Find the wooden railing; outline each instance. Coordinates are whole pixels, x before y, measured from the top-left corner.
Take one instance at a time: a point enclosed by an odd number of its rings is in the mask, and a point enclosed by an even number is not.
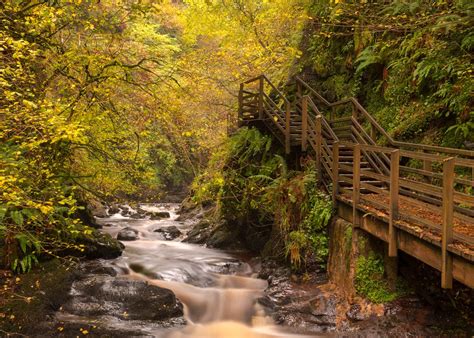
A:
[[[302,80],[296,77],[297,90],[295,102],[291,102],[263,75],[241,84],[239,95],[239,126],[261,121],[285,147],[286,152],[290,153],[292,149],[314,155],[320,181],[332,195],[334,203],[342,201],[352,204],[353,212],[352,220],[356,228],[360,223],[360,211],[375,212],[388,222],[388,246],[389,256],[397,256],[397,231],[422,231],[424,240],[440,247],[441,257],[442,287],[452,288],[453,270],[452,255],[457,254],[474,262],[474,178],[474,151],[395,141],[360,104],[354,97],[331,103]],[[341,107],[350,113],[345,116],[336,111]]]

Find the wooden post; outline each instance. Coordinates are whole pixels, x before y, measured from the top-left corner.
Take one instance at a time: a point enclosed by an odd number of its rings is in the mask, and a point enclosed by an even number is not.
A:
[[[263,102],[264,84],[264,79],[263,74],[261,77],[260,75],[259,86],[259,98],[258,107],[259,119],[262,120],[263,118]]]
[[[389,228],[388,251],[388,257],[397,257],[397,230],[394,223],[398,220],[399,206],[399,172],[400,152],[398,149],[391,152],[390,159],[390,197]]]
[[[442,253],[442,266],[441,273],[442,271],[441,284],[442,288],[452,288],[453,276],[452,270],[453,268],[453,261],[451,253],[447,251],[449,243],[450,245],[453,241],[453,215],[454,175],[455,159],[453,157],[443,160],[443,190],[442,213],[443,224],[442,225],[442,243],[441,247]]]
[[[331,110],[330,117],[330,119],[331,121],[335,119],[335,117],[336,109],[334,105]]]
[[[337,196],[339,193],[339,183],[338,185],[339,179],[339,142],[335,141],[332,146],[333,146],[332,151],[332,159],[333,163],[332,170],[332,182],[333,180],[332,195],[333,206],[334,210],[336,208],[337,200]]]
[[[318,179],[321,183],[322,177],[322,166],[321,162],[322,152],[322,118],[321,116],[317,116],[315,121],[316,123],[316,153],[316,165],[318,173]]]
[[[372,140],[376,143],[377,141],[377,130],[374,124],[371,124],[370,132],[370,136]]]
[[[241,127],[243,124],[243,95],[244,85],[245,84],[241,83],[238,97],[238,127]]]
[[[355,144],[353,151],[353,218],[352,222],[355,229],[360,226],[360,221],[358,216],[358,212],[357,208],[360,201],[360,169],[361,155],[360,144]]]
[[[432,161],[428,160],[423,160],[423,170],[425,171],[432,172]],[[425,181],[431,184],[432,182],[432,181],[431,177],[425,177]]]
[[[286,154],[290,154],[291,150],[291,105],[288,101],[286,104],[285,129],[285,152]]]
[[[304,96],[302,100],[302,128],[301,132],[302,152],[306,152],[307,148],[308,128],[308,97]]]
[[[354,104],[352,104],[352,117],[356,120],[357,120],[358,114],[358,112]]]

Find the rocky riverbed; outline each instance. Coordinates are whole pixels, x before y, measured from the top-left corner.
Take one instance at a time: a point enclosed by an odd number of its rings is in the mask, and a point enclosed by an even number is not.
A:
[[[100,213],[96,220],[103,233],[122,241],[124,250],[119,258],[116,253],[101,259],[86,260],[65,269],[64,265],[59,269],[43,273],[46,285],[31,296],[33,302],[45,315],[32,316],[33,322],[25,316],[22,331],[29,336],[47,337],[106,336],[120,337],[143,336],[166,337],[270,337],[317,336],[333,333],[346,335],[397,336],[435,336],[436,321],[432,311],[414,295],[386,304],[372,304],[361,299],[346,299],[336,287],[328,282],[326,272],[318,268],[304,274],[296,274],[283,264],[253,256],[244,250],[236,238],[230,246],[232,251],[213,249],[207,246],[231,241],[227,233],[219,233],[219,226],[208,228],[202,225],[207,223],[202,210],[188,210],[179,216],[179,204],[155,204],[136,207],[116,206]],[[33,289],[37,282],[32,274],[23,281],[25,287],[31,284]],[[184,240],[201,243],[197,244],[182,242]],[[118,250],[114,245],[111,250]],[[25,304],[25,309],[32,304]]]

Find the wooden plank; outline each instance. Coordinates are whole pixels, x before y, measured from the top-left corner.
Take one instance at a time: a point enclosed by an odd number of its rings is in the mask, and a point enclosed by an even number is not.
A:
[[[437,173],[432,171],[428,171],[420,169],[404,166],[400,166],[400,171],[408,173],[418,174],[417,175],[440,179],[441,180],[443,175],[441,173]],[[455,177],[455,183],[456,183],[469,186],[474,187],[474,180],[469,180],[461,178]]]
[[[438,198],[431,197],[424,195],[419,194],[415,192],[405,189],[401,189],[400,191],[402,195],[408,196],[414,199],[417,199],[421,201],[426,202],[426,204],[430,204],[434,206],[441,206],[442,204],[441,198],[437,199]],[[469,209],[460,207],[456,205],[454,205],[454,210],[460,214],[462,214],[466,217],[474,217],[474,211]],[[468,222],[472,222],[471,218]]]
[[[332,120],[328,121],[330,125],[334,124],[337,124],[338,123],[350,121],[353,118],[351,117],[341,117],[343,118],[334,119],[330,119]]]
[[[389,226],[388,257],[397,257],[397,239],[396,229],[394,223],[398,220],[399,206],[399,174],[400,150],[394,150],[390,155],[390,197]]]
[[[353,186],[353,179],[343,176],[339,176],[339,182],[341,182],[349,184]]]
[[[370,170],[365,171],[361,172],[361,176],[370,178],[383,182],[389,183],[390,182],[390,178],[391,177],[380,174],[374,172]]]
[[[386,196],[389,195],[389,191],[382,189],[371,184],[369,183],[371,182],[361,182],[360,187],[362,189],[364,189],[372,192],[378,194]]]
[[[446,156],[442,156],[433,154],[430,154],[413,151],[406,150],[402,149],[401,152],[401,156],[404,157],[421,160],[423,161],[440,162],[445,159],[446,159]]]
[[[308,129],[308,97],[304,95],[302,103],[302,126],[301,141],[302,151],[305,152],[307,151],[307,147]],[[301,89],[301,86],[299,86],[299,89]]]
[[[286,154],[290,154],[291,148],[291,134],[290,136],[291,130],[291,105],[288,101],[286,105],[285,125],[285,152]]]
[[[319,175],[320,178],[321,174],[321,159],[322,153],[321,155],[322,140],[321,127],[322,129],[321,122],[322,116],[317,116],[315,121],[316,123],[316,150],[316,164]]]
[[[337,200],[337,196],[339,193],[339,182],[338,184],[339,178],[339,142],[335,142],[332,146],[332,161],[333,159],[332,168],[332,194],[333,208],[336,208]]]
[[[442,236],[442,244],[441,248],[442,252],[442,265],[441,273],[442,271],[441,284],[442,288],[452,288],[453,274],[453,262],[451,253],[448,252],[448,245],[453,242],[453,210],[454,198],[453,194],[454,176],[454,164],[455,166],[454,158],[449,158],[443,161],[443,194],[442,217],[443,221]]]
[[[353,223],[354,227],[359,227],[360,223],[357,210],[358,205],[360,201],[360,168],[361,156],[360,145],[358,143],[354,146],[353,171]]]

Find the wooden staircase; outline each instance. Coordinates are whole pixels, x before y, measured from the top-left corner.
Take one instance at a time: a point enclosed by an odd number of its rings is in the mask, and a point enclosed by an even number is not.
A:
[[[474,151],[395,141],[360,104],[354,97],[333,103],[329,102],[300,78],[296,78],[296,93],[292,103],[265,75],[261,75],[240,84],[237,126],[257,126],[272,134],[284,147],[286,154],[294,153],[314,157],[320,183],[332,196],[334,204],[343,203],[350,205],[352,209],[351,222],[358,228],[364,221],[362,215],[375,213],[387,223],[386,233],[381,234],[380,229],[373,234],[388,242],[389,256],[395,257],[401,245],[404,250],[441,271],[443,288],[451,288],[453,277],[474,288]],[[439,248],[434,257],[422,257],[418,254],[419,246],[413,251],[402,241],[407,232]]]

